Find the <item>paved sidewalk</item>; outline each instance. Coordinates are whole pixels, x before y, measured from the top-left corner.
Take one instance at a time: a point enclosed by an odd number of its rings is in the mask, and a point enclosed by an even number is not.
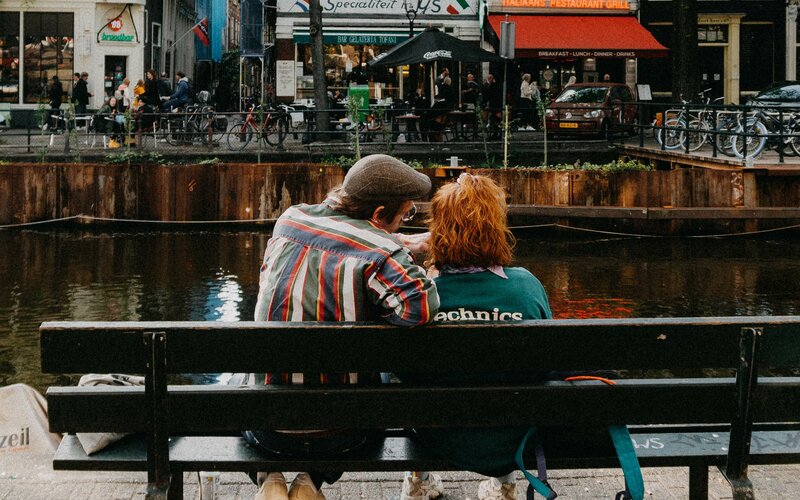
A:
[[[0,459],[0,500],[41,500],[64,499],[117,500],[142,498],[146,490],[146,473],[109,473],[52,471],[49,455],[12,460]],[[612,499],[623,483],[621,471],[616,469],[551,471],[552,483],[561,499]],[[349,473],[333,486],[326,486],[323,490],[328,500],[398,500],[400,495],[400,473]],[[800,465],[781,465],[777,466],[752,466],[749,472],[755,486],[756,497],[760,500],[794,500],[800,497]],[[664,468],[660,469],[643,469],[648,499],[688,499],[688,468]],[[469,473],[443,473],[445,488],[444,500],[458,500],[475,499],[480,476]],[[243,473],[222,473],[219,499],[251,499],[257,489]],[[731,491],[723,477],[712,468],[710,483],[710,499],[731,499]],[[185,499],[199,499],[196,475],[187,474],[185,478]],[[519,478],[517,485],[517,499],[525,499],[525,483]],[[294,474],[286,474],[287,480],[291,480]]]

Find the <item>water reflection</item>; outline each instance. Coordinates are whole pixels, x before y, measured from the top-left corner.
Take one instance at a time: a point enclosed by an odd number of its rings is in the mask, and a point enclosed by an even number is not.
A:
[[[24,232],[0,232],[0,385],[23,381],[43,391],[54,379],[40,374],[37,327],[44,320],[178,320],[239,321],[251,319],[258,289],[258,272],[269,233],[208,231],[187,233],[129,232],[28,231]],[[555,316],[566,318],[800,314],[800,240],[668,240],[576,240],[557,235],[532,234],[518,240],[517,263],[531,270],[545,285]]]

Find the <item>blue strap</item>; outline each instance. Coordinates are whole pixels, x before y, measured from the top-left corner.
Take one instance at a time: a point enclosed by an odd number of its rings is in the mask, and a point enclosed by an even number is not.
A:
[[[523,459],[523,455],[528,439],[537,432],[535,427],[530,427],[521,442],[516,452],[516,461],[517,465],[536,492],[537,492],[549,500],[553,500],[558,496],[546,483],[532,475],[525,467]],[[540,457],[537,453],[537,465],[539,473],[546,477],[546,473],[544,465],[543,453]]]
[[[615,425],[608,427],[624,476],[627,490],[630,496],[633,500],[642,500],[644,495],[644,484],[640,467],[629,431],[625,425]]]

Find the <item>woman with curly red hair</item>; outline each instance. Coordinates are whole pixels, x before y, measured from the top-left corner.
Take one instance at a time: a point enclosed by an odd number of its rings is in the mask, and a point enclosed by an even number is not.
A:
[[[430,234],[427,265],[434,278],[440,298],[440,308],[433,322],[476,321],[515,321],[527,319],[551,319],[552,315],[544,288],[538,279],[524,268],[510,266],[513,256],[514,238],[507,226],[507,207],[504,190],[488,177],[463,173],[456,181],[439,189],[432,199],[429,224]],[[516,499],[514,453],[528,428],[499,428],[487,430],[461,429],[416,430],[419,443],[464,469],[487,475],[491,478],[479,484],[478,499]],[[403,486],[401,500],[424,500],[438,497],[442,492],[441,479],[432,472],[407,473]],[[466,381],[466,376],[458,375],[458,381]]]

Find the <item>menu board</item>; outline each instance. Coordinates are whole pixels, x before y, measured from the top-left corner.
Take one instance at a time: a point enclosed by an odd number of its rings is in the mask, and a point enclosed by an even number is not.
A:
[[[295,65],[293,60],[280,60],[276,62],[276,95],[279,97],[295,97]]]

